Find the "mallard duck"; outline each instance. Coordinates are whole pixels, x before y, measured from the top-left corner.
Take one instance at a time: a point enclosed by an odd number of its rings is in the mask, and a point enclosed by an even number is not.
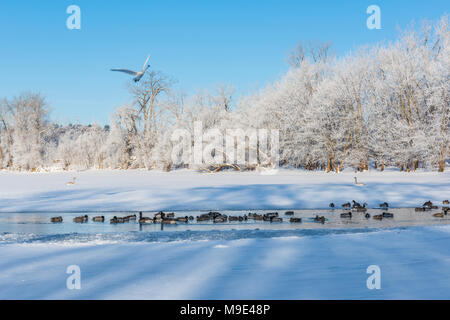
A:
[[[394,216],[394,214],[387,212],[383,212],[382,215],[384,218],[393,218]]]
[[[301,223],[302,221],[302,219],[297,217],[291,217],[289,221],[292,223]]]
[[[173,213],[167,213],[166,216],[168,218],[174,218],[175,216],[176,215],[172,212]]]
[[[294,213],[294,211],[287,211],[286,210],[285,215],[293,215]]]
[[[390,205],[386,202],[382,203],[379,205],[379,207],[384,208],[388,208],[389,206]]]
[[[163,219],[162,222],[164,224],[176,224],[176,220],[172,218],[166,218],[168,219]]]
[[[227,220],[226,216],[217,216],[219,217],[215,217],[213,221],[215,223],[223,223],[227,221]]]
[[[136,220],[136,218],[137,218],[135,214],[133,215],[129,215],[128,218],[130,220]]]
[[[435,217],[443,218],[444,217],[444,213],[442,212],[440,213],[436,213],[432,215]]]
[[[383,219],[383,215],[375,215],[374,214],[373,219],[378,220],[382,220]]]
[[[199,215],[201,216],[197,216],[196,220],[198,221],[196,222],[208,221],[212,219],[207,215]]]
[[[184,216],[186,217],[180,217],[176,218],[176,221],[181,222],[183,222],[187,223],[189,220],[188,216]]]
[[[88,221],[88,216],[86,215],[84,216],[79,216],[74,218],[73,221],[76,223],[84,223]]]
[[[370,218],[370,214],[368,213],[366,213],[365,216],[366,219],[369,219]]]
[[[335,204],[334,203],[330,203],[329,206],[331,208],[335,208]]]
[[[51,220],[52,223],[59,223],[63,222],[63,218],[60,216],[56,217],[52,217]]]
[[[443,203],[445,205],[449,205],[450,204],[449,200],[444,200]]]
[[[351,212],[347,212],[345,213],[341,213],[340,216],[342,218],[350,218],[352,217],[352,213]]]
[[[350,208],[351,206],[352,205],[348,202],[341,205],[343,208]]]
[[[315,216],[314,221],[323,223],[325,222],[325,218],[324,216],[320,216],[316,215],[316,218]]]
[[[97,222],[104,222],[105,218],[104,216],[96,216],[92,218],[92,221]]]
[[[284,220],[280,217],[272,217],[270,221],[271,222],[281,222]]]
[[[112,224],[116,224],[119,223],[119,219],[115,216],[111,219],[110,220],[111,225]]]

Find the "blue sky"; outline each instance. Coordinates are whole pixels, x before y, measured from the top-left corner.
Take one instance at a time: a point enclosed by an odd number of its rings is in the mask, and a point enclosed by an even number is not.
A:
[[[52,109],[52,118],[63,123],[73,122],[106,124],[115,108],[131,100],[126,86],[130,79],[126,74],[109,72],[110,68],[119,67],[133,69],[140,68],[149,52],[152,69],[163,71],[178,81],[177,86],[188,94],[213,87],[217,83],[234,84],[241,95],[250,92],[280,77],[287,69],[286,57],[297,42],[311,40],[332,41],[335,54],[343,55],[362,45],[395,39],[398,27],[405,28],[411,21],[434,20],[449,12],[450,4],[449,0],[415,1],[411,0],[371,1],[321,1],[261,0],[257,1],[233,0],[138,1],[96,0],[46,1],[16,0],[0,2],[0,97],[11,97],[27,90],[39,91],[45,95]],[[375,3],[381,8],[382,30],[368,30],[366,26],[366,7]],[[76,3],[81,9],[81,30],[67,30],[66,25],[66,7]]]

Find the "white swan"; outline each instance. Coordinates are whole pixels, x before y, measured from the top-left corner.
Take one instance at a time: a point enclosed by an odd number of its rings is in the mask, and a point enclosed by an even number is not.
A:
[[[67,182],[66,185],[71,186],[69,185],[74,185],[76,182],[76,177],[73,177],[73,181]]]
[[[150,66],[151,65],[147,65],[150,55],[148,55],[147,59],[144,64],[141,71],[136,72],[131,70],[125,69],[111,69],[111,71],[115,71],[127,73],[128,74],[134,76],[133,80],[136,82],[138,82],[143,76],[147,70]]]
[[[354,177],[355,181],[355,185],[360,186],[365,186],[365,183],[361,182],[359,182],[357,181],[357,177]]]

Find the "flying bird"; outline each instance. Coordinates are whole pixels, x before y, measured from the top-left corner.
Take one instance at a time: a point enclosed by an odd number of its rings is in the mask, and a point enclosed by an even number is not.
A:
[[[141,71],[136,72],[131,70],[125,69],[111,69],[111,71],[116,71],[126,73],[135,77],[132,79],[136,82],[140,81],[140,80],[143,76],[147,70],[150,66],[151,65],[147,65],[148,61],[149,61],[150,55],[149,55],[146,60],[143,66]]]

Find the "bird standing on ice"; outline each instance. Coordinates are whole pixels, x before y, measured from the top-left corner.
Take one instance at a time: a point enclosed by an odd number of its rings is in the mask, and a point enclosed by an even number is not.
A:
[[[355,181],[355,185],[360,186],[365,186],[365,183],[361,182],[359,182],[357,181],[357,177],[354,177]]]
[[[131,70],[125,69],[111,69],[111,71],[114,71],[126,73],[131,75],[135,77],[132,79],[136,82],[140,81],[140,80],[143,76],[147,70],[150,66],[151,65],[147,65],[150,55],[149,55],[143,66],[141,71],[136,72]]]
[[[70,186],[75,184],[76,182],[76,177],[73,177],[73,180],[66,183],[66,185]]]

